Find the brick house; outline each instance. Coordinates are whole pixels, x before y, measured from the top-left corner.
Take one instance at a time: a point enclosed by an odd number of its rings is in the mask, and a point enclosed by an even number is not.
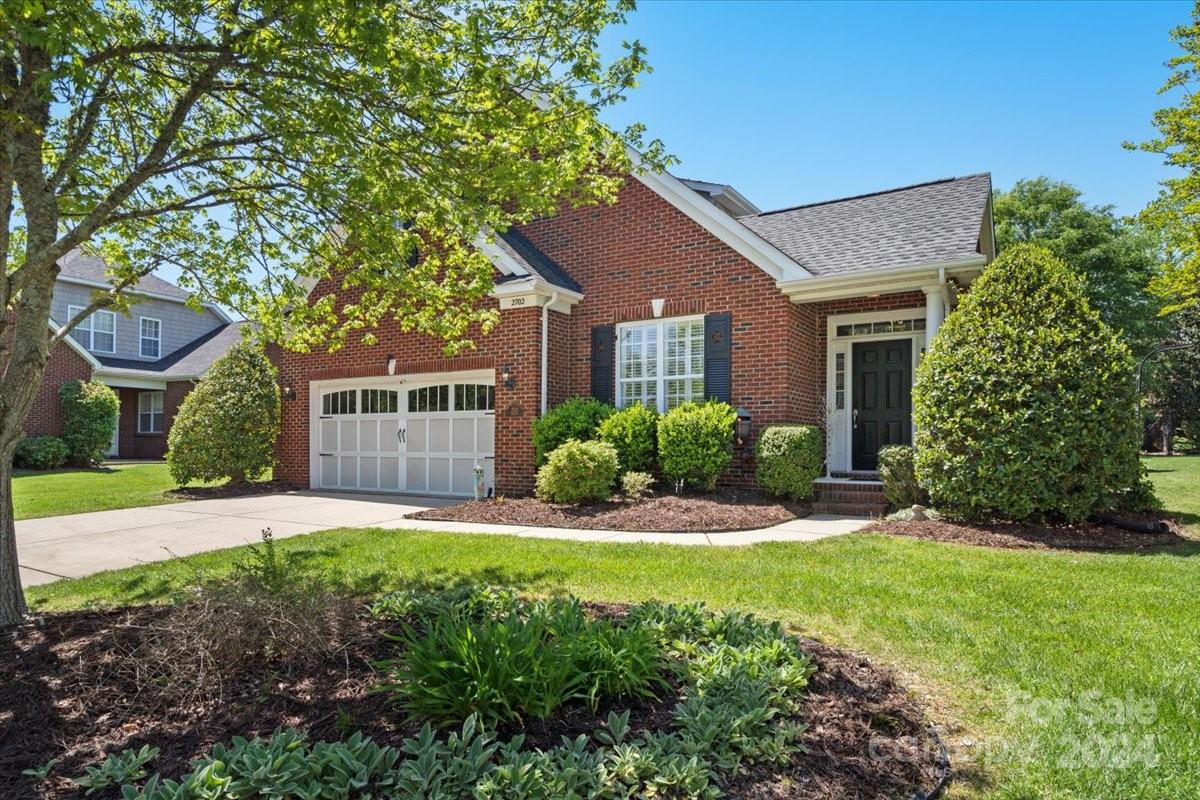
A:
[[[126,459],[161,459],[166,453],[169,429],[182,400],[215,361],[240,339],[242,323],[234,322],[218,306],[206,305],[197,311],[186,305],[190,295],[175,285],[150,274],[128,293],[132,301],[129,314],[97,310],[52,349],[38,394],[24,424],[25,435],[60,435],[64,427],[59,391],[64,382],[94,379],[115,389],[120,402],[118,422],[108,456]],[[92,292],[108,288],[105,263],[98,258],[74,249],[61,260],[51,306],[51,328],[56,330],[89,303]]]
[[[529,493],[535,474],[530,426],[539,414],[570,396],[591,395],[620,406],[640,401],[664,410],[685,399],[721,398],[749,416],[754,433],[775,422],[813,422],[827,428],[829,481],[875,470],[879,446],[912,439],[910,387],[915,365],[955,298],[994,256],[990,175],[979,174],[763,213],[728,185],[679,179],[666,173],[630,176],[615,204],[566,210],[480,243],[497,269],[492,299],[502,322],[468,356],[443,358],[440,341],[382,326],[375,346],[352,344],[335,353],[281,354],[278,361],[285,396],[277,477],[312,488],[464,495],[471,492],[473,464],[484,465],[488,486],[503,494]],[[740,485],[753,481],[752,438],[737,450],[729,481]],[[312,287],[312,298],[338,291],[335,279]]]

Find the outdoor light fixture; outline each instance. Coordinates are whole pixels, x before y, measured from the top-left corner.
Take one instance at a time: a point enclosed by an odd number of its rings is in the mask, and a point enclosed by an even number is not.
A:
[[[515,388],[515,380],[511,364],[502,366],[500,375],[503,383],[506,388],[511,389]]]
[[[394,354],[388,354],[386,362],[387,375],[394,375],[396,371],[396,366],[397,362]]]
[[[281,395],[284,400],[291,400],[295,399],[295,391],[291,382],[287,382],[282,388]]]
[[[739,446],[744,446],[749,442],[751,435],[751,414],[745,407],[739,407],[736,412],[737,417],[735,425],[735,437]]]

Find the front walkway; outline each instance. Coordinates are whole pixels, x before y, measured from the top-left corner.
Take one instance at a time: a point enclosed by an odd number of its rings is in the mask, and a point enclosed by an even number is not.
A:
[[[818,514],[758,530],[723,533],[649,533],[568,529],[404,519],[405,514],[461,501],[415,496],[390,496],[304,491],[201,501],[25,520],[16,522],[17,545],[23,585],[28,586],[197,553],[257,542],[263,528],[270,528],[277,539],[333,528],[362,527],[466,533],[500,534],[581,541],[640,542],[726,546],[771,541],[812,541],[857,530],[868,523],[866,518]]]

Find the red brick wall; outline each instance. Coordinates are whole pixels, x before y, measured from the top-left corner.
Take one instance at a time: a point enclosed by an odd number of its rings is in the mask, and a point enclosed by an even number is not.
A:
[[[92,366],[66,342],[60,342],[54,347],[49,356],[38,393],[24,423],[25,435],[61,435],[63,431],[63,418],[59,392],[61,386],[71,381],[91,379]]]
[[[590,387],[590,332],[593,325],[652,318],[650,300],[660,298],[667,301],[664,317],[729,311],[732,319],[732,404],[749,409],[756,430],[769,423],[814,420],[816,399],[813,323],[776,288],[773,278],[721,242],[638,181],[630,179],[614,205],[563,210],[557,217],[534,222],[522,229],[526,236],[582,285],[585,297],[555,332],[555,344],[564,337],[569,395],[587,395]],[[752,460],[745,450],[735,458],[734,483],[747,483],[752,477]]]

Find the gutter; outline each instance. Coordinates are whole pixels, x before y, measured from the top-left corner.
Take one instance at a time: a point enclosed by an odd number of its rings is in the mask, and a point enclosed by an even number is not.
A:
[[[544,416],[548,409],[548,350],[549,332],[548,327],[550,306],[556,302],[560,293],[554,290],[547,301],[542,305],[541,354],[540,414]]]

